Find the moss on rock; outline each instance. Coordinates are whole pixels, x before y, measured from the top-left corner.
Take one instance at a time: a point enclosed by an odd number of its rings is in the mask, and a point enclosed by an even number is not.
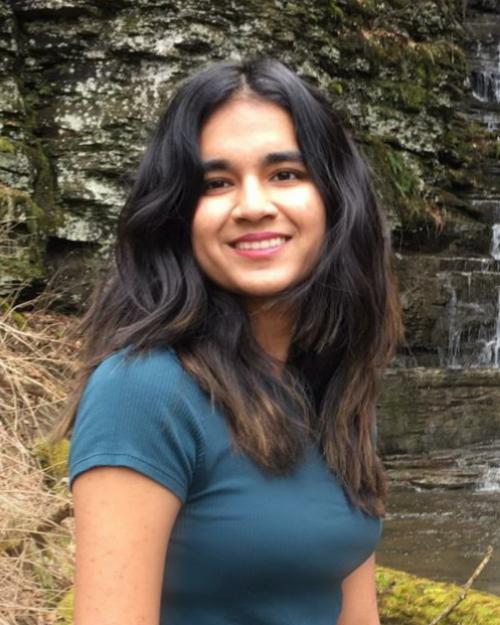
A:
[[[459,597],[462,590],[460,586],[452,584],[430,580],[389,568],[378,566],[376,574],[377,587],[379,595],[379,608],[383,625],[427,625]],[[471,590],[466,596],[453,610],[450,615],[441,621],[440,625],[497,625],[500,621],[500,597],[486,593]]]
[[[8,139],[5,137],[0,137],[0,152],[4,152],[13,153],[15,152],[15,147],[13,143]]]
[[[284,11],[278,5],[255,0],[218,7],[202,1],[189,9],[190,20],[183,19],[183,7],[172,1],[172,12],[139,0],[135,4],[119,3],[112,12],[81,1],[77,11],[57,12],[50,2],[42,12],[32,14],[21,6],[17,13],[19,37],[19,75],[15,75],[12,63],[7,73],[21,99],[15,129],[9,125],[8,136],[0,142],[0,161],[10,162],[18,146],[31,166],[22,181],[37,206],[44,210],[33,221],[38,229],[39,248],[49,235],[66,243],[60,246],[47,246],[45,268],[47,273],[66,264],[66,251],[52,255],[54,248],[99,255],[101,245],[108,246],[114,234],[117,214],[125,199],[123,173],[134,168],[149,128],[177,82],[202,64],[224,58],[241,58],[249,54],[277,56],[297,69],[301,75],[329,92],[357,136],[367,134],[384,144],[384,158],[377,183],[397,226],[411,229],[405,241],[413,238],[415,224],[441,224],[444,216],[436,199],[442,190],[461,195],[453,173],[471,162],[468,129],[456,121],[464,118],[464,81],[467,76],[463,6],[461,1],[411,3],[405,0],[341,0],[290,2]],[[484,141],[481,156],[498,158],[500,145]],[[11,169],[9,185],[21,188],[17,171]],[[468,184],[476,189],[483,181],[469,175]],[[452,219],[458,203],[454,200],[448,208]],[[374,168],[380,164],[369,155]]]
[[[56,609],[56,616],[55,625],[72,625],[73,621],[74,599],[74,589],[72,588],[66,592],[63,597],[59,602]]]
[[[35,441],[34,448],[34,455],[38,460],[49,479],[53,482],[57,482],[68,476],[68,471],[69,439],[63,439],[55,443],[49,443],[46,439],[40,438]]]
[[[16,189],[0,183],[0,221],[2,225],[0,235],[1,248],[0,259],[0,290],[4,289],[8,292],[10,284],[18,284],[24,282],[28,282],[40,277],[44,274],[43,260],[44,252],[44,239],[39,230],[39,221],[43,211],[27,192]]]

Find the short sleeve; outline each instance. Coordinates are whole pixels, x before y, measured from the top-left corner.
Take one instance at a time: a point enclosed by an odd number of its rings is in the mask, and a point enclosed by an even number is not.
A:
[[[169,350],[159,350],[131,356],[123,350],[108,357],[98,365],[89,378],[80,400],[71,439],[69,462],[69,482],[71,488],[76,477],[90,468],[100,466],[121,466],[133,469],[149,477],[172,491],[185,503],[196,471],[203,460],[203,433],[196,416],[182,396],[182,378],[185,374],[175,355]]]

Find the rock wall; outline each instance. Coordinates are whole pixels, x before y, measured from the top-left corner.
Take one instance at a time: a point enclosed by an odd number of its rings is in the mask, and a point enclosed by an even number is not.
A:
[[[461,211],[465,218],[461,235],[446,246],[436,246],[435,250],[408,249],[396,254],[396,265],[401,285],[402,304],[405,314],[407,345],[395,361],[396,368],[385,378],[379,413],[383,449],[388,452],[420,452],[500,439],[500,95],[500,2],[491,0],[475,0],[468,3],[464,21],[465,33],[464,46],[468,71],[464,86],[463,115],[474,130],[469,142],[475,158],[462,170],[474,184],[464,186],[460,194],[463,203]]]
[[[384,386],[379,405],[379,435],[384,453],[420,453],[438,449],[456,448],[483,441],[489,441],[500,437],[500,388],[498,370],[479,368],[475,369],[453,370],[442,368],[415,367],[401,370],[389,370],[384,379]]]
[[[406,451],[475,442],[484,430],[473,402],[484,393],[482,380],[465,396],[459,387],[472,388],[468,368],[493,366],[500,387],[500,266],[500,217],[499,134],[495,116],[498,112],[495,51],[500,38],[500,9],[498,1],[331,0],[327,2],[274,0],[183,0],[0,0],[0,297],[26,281],[36,290],[50,280],[59,292],[59,306],[67,310],[80,311],[98,271],[104,266],[113,237],[114,225],[150,129],[178,81],[211,61],[257,54],[276,55],[326,91],[372,163],[378,192],[390,218],[407,331],[406,341],[397,358],[381,399],[380,420],[386,451]],[[486,435],[500,437],[500,425],[492,391]],[[457,368],[451,390],[440,396],[438,381],[451,368]],[[436,424],[440,413],[446,422],[449,406],[464,403],[452,424]],[[416,369],[430,367],[422,378]],[[497,248],[491,241],[497,231]]]
[[[463,10],[461,1],[426,2],[339,0],[334,2],[236,1],[116,0],[104,3],[93,0],[0,0],[0,43],[2,54],[2,95],[0,99],[0,170],[2,213],[14,230],[16,257],[3,274],[4,291],[25,276],[50,277],[58,269],[58,283],[67,287],[66,304],[78,303],[86,292],[95,268],[90,259],[99,257],[112,237],[114,223],[149,130],[176,83],[197,68],[211,61],[253,54],[272,54],[292,64],[300,73],[328,91],[374,165],[380,193],[391,217],[397,246],[445,246],[458,237],[465,238],[470,249],[486,244],[480,217],[465,215],[460,190],[475,184],[462,168],[474,159],[469,137],[478,131],[463,118],[465,68]],[[36,234],[26,240],[29,223]]]

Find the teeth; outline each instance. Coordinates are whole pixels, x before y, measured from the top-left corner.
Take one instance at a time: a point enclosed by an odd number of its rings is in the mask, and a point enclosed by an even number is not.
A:
[[[285,237],[276,237],[276,238],[258,241],[244,241],[236,243],[235,246],[237,249],[248,250],[254,250],[265,249],[269,248],[276,247],[285,243],[286,241]]]

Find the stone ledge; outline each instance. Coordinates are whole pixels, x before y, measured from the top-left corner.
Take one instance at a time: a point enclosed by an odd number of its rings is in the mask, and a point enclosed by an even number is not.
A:
[[[500,369],[487,368],[465,369],[416,368],[388,370],[381,383],[378,407],[378,427],[381,450],[384,454],[397,453],[419,453],[440,449],[449,449],[500,438]]]

